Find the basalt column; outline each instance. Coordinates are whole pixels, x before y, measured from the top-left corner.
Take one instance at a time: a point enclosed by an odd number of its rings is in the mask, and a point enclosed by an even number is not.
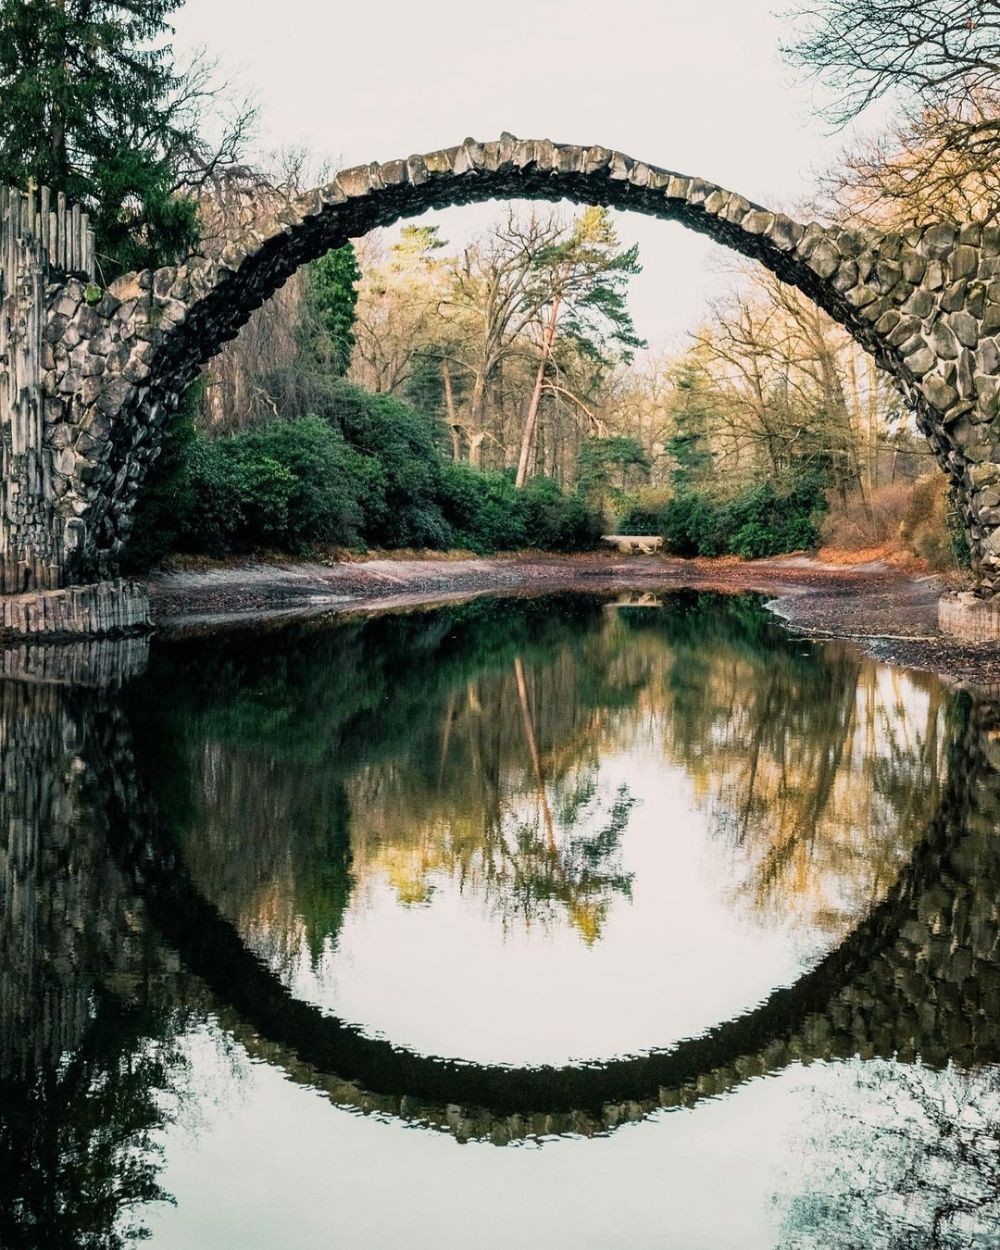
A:
[[[68,279],[75,278],[80,291],[95,291],[93,239],[85,214],[44,190],[27,192],[0,187],[0,628],[2,633],[25,635],[96,634],[135,630],[148,624],[148,605],[143,590],[118,580],[65,588],[73,578],[74,554],[85,547],[86,523],[74,500],[67,498],[66,484],[78,465],[81,447],[70,442],[60,421],[65,405],[51,374],[57,351],[67,351],[66,336],[55,346],[56,330],[66,325],[65,310],[58,307]]]

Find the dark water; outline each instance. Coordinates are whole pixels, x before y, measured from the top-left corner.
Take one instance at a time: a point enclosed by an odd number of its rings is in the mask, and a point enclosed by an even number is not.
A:
[[[181,639],[68,651],[59,663],[31,651],[9,656],[0,705],[0,1247],[115,1247],[148,1233],[155,1248],[483,1246],[754,1248],[995,1247],[1000,1241],[1000,840],[1000,701],[868,660],[846,646],[790,639],[756,600],[684,593],[638,604],[583,597],[484,601],[425,612]]]

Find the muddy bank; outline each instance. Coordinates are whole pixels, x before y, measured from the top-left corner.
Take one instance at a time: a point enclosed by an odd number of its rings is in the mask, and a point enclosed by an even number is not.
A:
[[[159,573],[147,580],[155,622],[165,630],[203,629],[237,620],[272,619],[280,616],[383,609],[435,603],[486,593],[517,594],[565,590],[600,592],[649,592],[688,587],[734,592],[753,591],[771,597],[773,610],[794,629],[811,634],[851,639],[878,659],[941,673],[955,680],[977,684],[1000,682],[1000,644],[962,644],[939,635],[935,606],[945,584],[935,576],[917,576],[879,563],[842,567],[799,556],[752,562],[683,560],[658,555],[623,557],[617,554],[589,553],[569,556],[525,555],[488,558],[389,558],[333,563],[249,563]]]

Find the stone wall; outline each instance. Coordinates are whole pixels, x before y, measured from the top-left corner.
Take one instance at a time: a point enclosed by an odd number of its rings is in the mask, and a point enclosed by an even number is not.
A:
[[[52,203],[47,190],[30,194],[0,186],[0,594],[50,588],[63,584],[64,544],[74,536],[57,514],[52,486],[50,446],[45,436],[44,345],[49,323],[49,305],[54,290],[73,271],[91,280],[94,272],[93,238],[85,215],[67,207],[61,195]]]
[[[151,629],[148,595],[144,587],[136,583],[116,579],[87,585],[73,586],[60,590],[31,592],[0,597],[0,635],[9,634],[17,637],[98,635],[114,637]]]
[[[977,643],[1000,640],[1000,600],[978,596],[971,592],[943,594],[938,604],[938,623],[942,633],[968,642]]]

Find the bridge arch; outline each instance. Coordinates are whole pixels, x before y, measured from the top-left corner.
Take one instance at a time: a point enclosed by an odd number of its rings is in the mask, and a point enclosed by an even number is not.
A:
[[[57,469],[60,514],[75,532],[65,559],[71,581],[109,575],[130,525],[130,515],[167,415],[199,370],[297,268],[355,237],[433,208],[501,198],[560,199],[632,210],[682,224],[756,261],[803,292],[846,329],[892,375],[957,488],[985,590],[1000,589],[1000,466],[991,426],[1000,383],[1000,265],[1000,229],[940,223],[902,235],[883,236],[798,222],[711,183],[658,168],[608,148],[516,139],[507,133],[493,143],[471,140],[424,155],[347,169],[276,216],[268,226],[229,243],[218,258],[192,257],[185,265],[121,277],[96,305],[87,304],[69,284],[52,306],[47,337],[53,345],[50,415],[67,451]],[[95,355],[106,364],[96,373]]]
[[[431,208],[500,198],[561,199],[631,210],[683,224],[756,261],[804,293],[851,333],[894,379],[956,488],[976,567],[980,596],[1000,593],[1000,227],[944,221],[891,236],[801,223],[706,181],[661,169],[607,148],[518,139],[506,133],[494,142],[465,141],[421,156],[350,168],[279,213],[265,226],[228,243],[218,257],[193,256],[180,266],[126,275],[102,292],[88,267],[92,241],[77,214],[62,213],[71,230],[49,231],[46,198],[3,192],[0,205],[0,420],[7,446],[0,475],[0,593],[60,590],[114,577],[140,489],[159,450],[164,422],[202,366],[300,266],[354,237]],[[91,593],[80,612],[75,598],[35,612],[28,630],[62,627],[93,629],[121,623],[101,597]],[[19,629],[14,609],[4,604],[2,624]],[[125,615],[142,616],[138,600]]]

